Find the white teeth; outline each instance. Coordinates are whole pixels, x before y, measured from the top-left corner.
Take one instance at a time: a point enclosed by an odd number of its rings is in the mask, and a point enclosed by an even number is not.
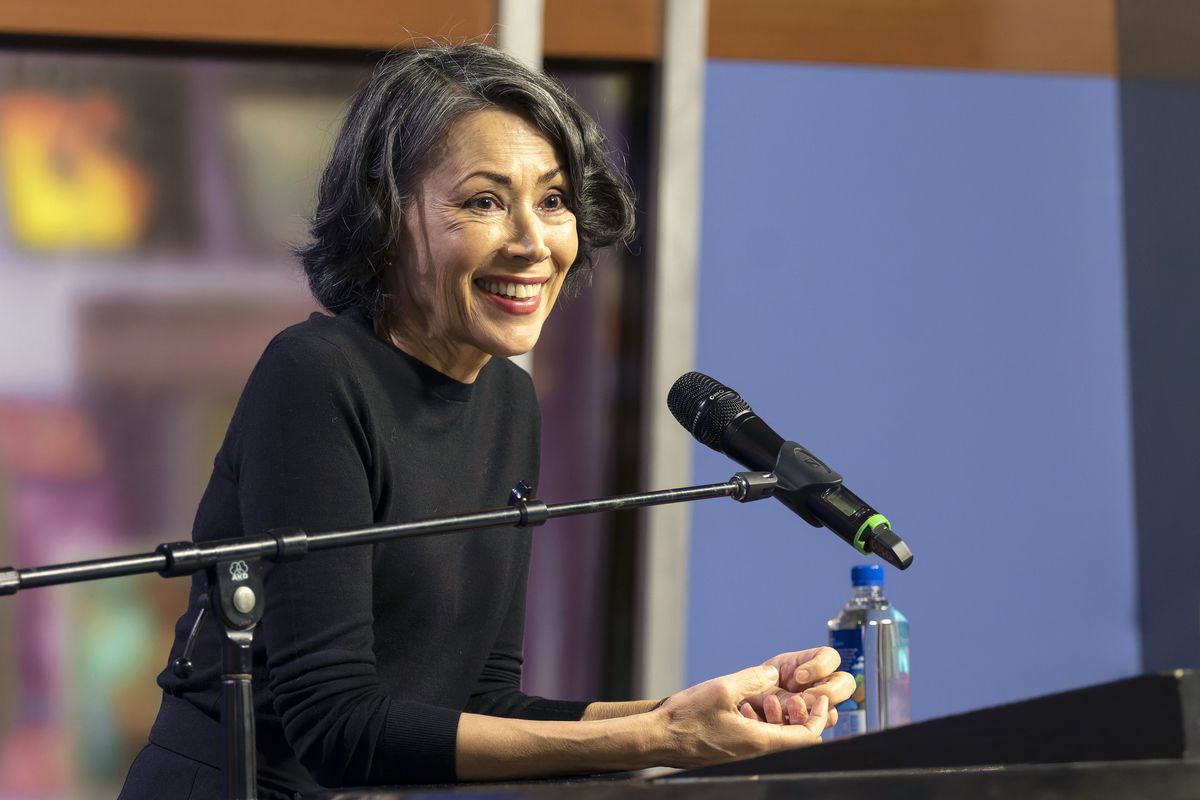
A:
[[[500,281],[489,279],[480,279],[476,281],[476,285],[490,293],[515,299],[523,299],[536,297],[540,294],[544,284],[526,284]]]

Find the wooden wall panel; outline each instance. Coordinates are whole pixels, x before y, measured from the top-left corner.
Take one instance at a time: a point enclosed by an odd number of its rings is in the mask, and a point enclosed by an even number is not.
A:
[[[446,37],[456,41],[479,39],[489,34],[496,20],[495,0],[455,0],[446,3],[427,0],[291,0],[288,4],[266,0],[205,0],[201,2],[163,2],[159,0],[55,0],[43,2],[12,1],[0,4],[0,32],[9,33],[254,44],[385,49],[411,41],[413,36]]]
[[[657,60],[661,53],[662,25],[662,0],[607,0],[603,2],[582,2],[578,0],[545,0],[544,23],[544,56],[551,57]]]
[[[1117,68],[1114,0],[710,0],[709,56],[719,58],[777,60],[1095,74],[1114,74]]]
[[[1117,0],[1120,47],[1120,73],[1126,77],[1200,83],[1200,3],[1195,0]]]
[[[1118,72],[1115,0],[710,0],[708,56],[722,58],[1097,74]],[[488,39],[496,23],[496,0],[342,0],[295,0],[286,6],[267,0],[214,0],[166,4],[152,0],[56,0],[52,2],[11,2],[0,5],[0,33],[15,33],[295,46],[384,49],[426,36],[457,41]],[[657,60],[661,54],[662,0],[545,0],[544,52],[547,57]]]

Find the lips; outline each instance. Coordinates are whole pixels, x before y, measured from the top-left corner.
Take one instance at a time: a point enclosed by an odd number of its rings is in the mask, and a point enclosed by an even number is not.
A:
[[[477,287],[490,294],[505,298],[518,300],[536,298],[540,295],[545,281],[533,283],[522,281],[518,282],[487,278],[475,279],[474,283]]]
[[[485,277],[474,279],[473,284],[493,306],[509,314],[521,316],[534,313],[540,307],[543,289],[547,281],[543,279],[531,279],[527,278],[515,280]]]

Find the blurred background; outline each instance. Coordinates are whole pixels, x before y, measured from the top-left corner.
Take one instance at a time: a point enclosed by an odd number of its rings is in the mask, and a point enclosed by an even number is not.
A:
[[[316,310],[289,248],[303,241],[317,179],[348,99],[384,51],[424,36],[493,41],[553,73],[601,123],[640,194],[640,238],[598,265],[591,290],[557,308],[530,363],[544,412],[542,498],[549,502],[726,479],[736,466],[698,445],[664,413],[665,388],[683,371],[697,368],[736,388],[783,436],[803,442],[846,476],[848,485],[889,516],[917,555],[910,571],[888,574],[888,594],[912,621],[914,718],[922,719],[1154,670],[1200,665],[1200,542],[1188,503],[1200,474],[1200,316],[1200,154],[1200,14],[1188,0],[1066,0],[1046,5],[1013,0],[542,1],[474,0],[438,10],[419,2],[296,3],[285,18],[267,2],[172,7],[122,0],[98,7],[76,1],[0,10],[0,564],[23,567],[138,551],[184,537],[248,370],[274,334]],[[556,522],[538,531],[529,604],[526,689],[549,696],[602,699],[657,695],[826,638],[824,623],[846,600],[855,552],[776,505],[706,501],[702,507]],[[112,798],[153,719],[173,622],[185,608],[186,584],[152,576],[25,592],[0,601],[0,798]]]

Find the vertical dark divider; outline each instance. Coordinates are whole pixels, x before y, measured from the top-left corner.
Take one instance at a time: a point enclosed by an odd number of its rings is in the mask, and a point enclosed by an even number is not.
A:
[[[1200,665],[1200,523],[1192,503],[1200,487],[1200,6],[1190,0],[1117,0],[1129,348],[1142,664],[1146,671]]]

